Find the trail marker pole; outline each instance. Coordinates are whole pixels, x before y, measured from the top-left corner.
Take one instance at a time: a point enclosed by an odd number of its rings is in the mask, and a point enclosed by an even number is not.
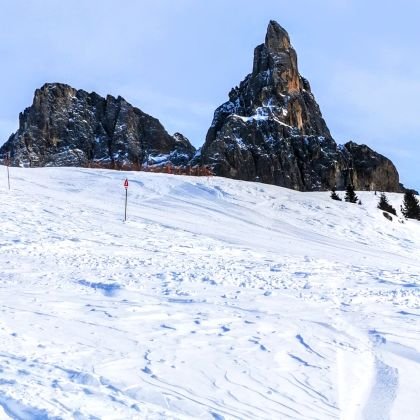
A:
[[[125,212],[124,221],[128,220],[127,219],[127,208],[128,192],[128,179],[125,179],[124,183],[125,193],[126,191],[125,198]]]

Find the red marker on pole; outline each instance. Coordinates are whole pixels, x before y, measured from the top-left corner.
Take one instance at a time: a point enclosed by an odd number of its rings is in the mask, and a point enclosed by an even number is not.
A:
[[[126,192],[125,199],[125,214],[124,221],[128,220],[127,219],[127,206],[128,190],[128,179],[125,179],[124,183],[124,187]]]

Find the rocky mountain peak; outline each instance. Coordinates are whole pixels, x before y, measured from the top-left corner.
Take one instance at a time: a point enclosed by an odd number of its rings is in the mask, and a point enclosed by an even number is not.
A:
[[[269,51],[278,52],[282,51],[287,50],[291,47],[290,40],[289,36],[286,30],[275,21],[271,20],[268,25],[265,40],[265,46]]]
[[[33,106],[39,106],[43,103],[53,102],[66,100],[68,101],[77,95],[77,90],[68,85],[60,83],[46,83],[40,88],[35,90],[33,102]]]
[[[40,88],[35,91],[35,96],[37,95],[36,94],[41,92],[54,94],[58,96],[62,96],[72,94],[76,94],[77,90],[67,84],[56,82],[52,83],[46,83]]]
[[[215,172],[220,175],[245,180],[255,180],[301,190],[320,190],[334,187],[343,188],[349,183],[353,183],[356,188],[399,191],[398,174],[392,162],[368,148],[352,144],[337,146],[323,118],[308,81],[299,74],[297,55],[291,44],[287,31],[274,21],[269,21],[265,42],[255,48],[252,72],[235,88],[229,94],[229,100],[216,109],[213,121],[201,152],[201,159],[204,164],[212,164]]]
[[[108,95],[104,98],[97,94],[75,89],[68,85],[59,83],[47,83],[35,91],[32,105],[20,114],[19,128],[0,149],[0,154],[10,153],[13,165],[28,166],[81,166],[96,162],[112,167],[131,166],[138,167],[144,163],[155,164],[170,163],[177,164],[186,164],[195,153],[195,149],[186,138],[182,136],[182,141],[169,135],[157,119],[132,106],[124,98]]]
[[[258,46],[254,52],[254,62],[252,76],[266,81],[267,85],[271,85],[275,88],[278,95],[290,94],[297,93],[304,88],[304,83],[298,72],[297,55],[295,51],[291,45],[289,36],[285,29],[281,27],[276,21],[270,21],[265,39],[265,43]]]

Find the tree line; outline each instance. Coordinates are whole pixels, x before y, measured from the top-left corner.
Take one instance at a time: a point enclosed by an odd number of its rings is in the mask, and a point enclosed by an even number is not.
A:
[[[410,219],[420,220],[420,204],[418,199],[417,199],[413,190],[406,190],[404,194],[403,203],[400,208],[401,212],[405,218]],[[377,206],[379,209],[392,214],[396,216],[397,212],[395,208],[390,204],[386,195],[384,192],[380,192],[379,201]],[[346,189],[345,194],[344,201],[354,203],[362,204],[358,198],[352,185],[348,185]],[[336,192],[335,188],[332,188],[330,197],[334,200],[341,201],[343,200]]]

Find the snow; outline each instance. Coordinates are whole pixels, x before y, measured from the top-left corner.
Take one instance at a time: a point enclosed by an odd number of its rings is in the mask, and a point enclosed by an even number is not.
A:
[[[246,123],[252,122],[256,121],[257,123],[261,121],[267,121],[271,120],[276,122],[278,124],[291,129],[295,129],[295,128],[283,122],[278,118],[276,116],[276,112],[280,113],[285,117],[288,115],[287,110],[283,108],[278,109],[278,107],[272,106],[268,106],[266,107],[259,107],[255,109],[256,113],[248,117],[243,116],[236,114],[231,114],[231,118],[237,118],[241,120]],[[273,110],[277,110],[274,113]]]
[[[358,192],[363,206],[330,200],[328,192],[302,193],[268,185],[215,178],[71,168],[10,169],[12,190],[8,192],[5,167],[0,167],[5,181],[0,187],[1,202],[0,213],[0,418],[26,419],[135,419],[156,418],[252,419],[418,419],[420,404],[417,394],[420,384],[420,298],[420,222],[387,221],[376,207],[379,197],[372,192]],[[123,223],[126,176],[129,180],[128,221]],[[401,194],[387,194],[396,209],[402,202]]]
[[[158,164],[166,162],[169,160],[170,156],[169,154],[158,154],[160,155],[150,156],[149,155],[149,160],[154,164]]]
[[[257,114],[247,117],[235,114],[232,114],[232,117],[241,119],[241,120],[245,122],[256,121],[265,121],[269,119],[269,116],[260,114],[257,113]]]

